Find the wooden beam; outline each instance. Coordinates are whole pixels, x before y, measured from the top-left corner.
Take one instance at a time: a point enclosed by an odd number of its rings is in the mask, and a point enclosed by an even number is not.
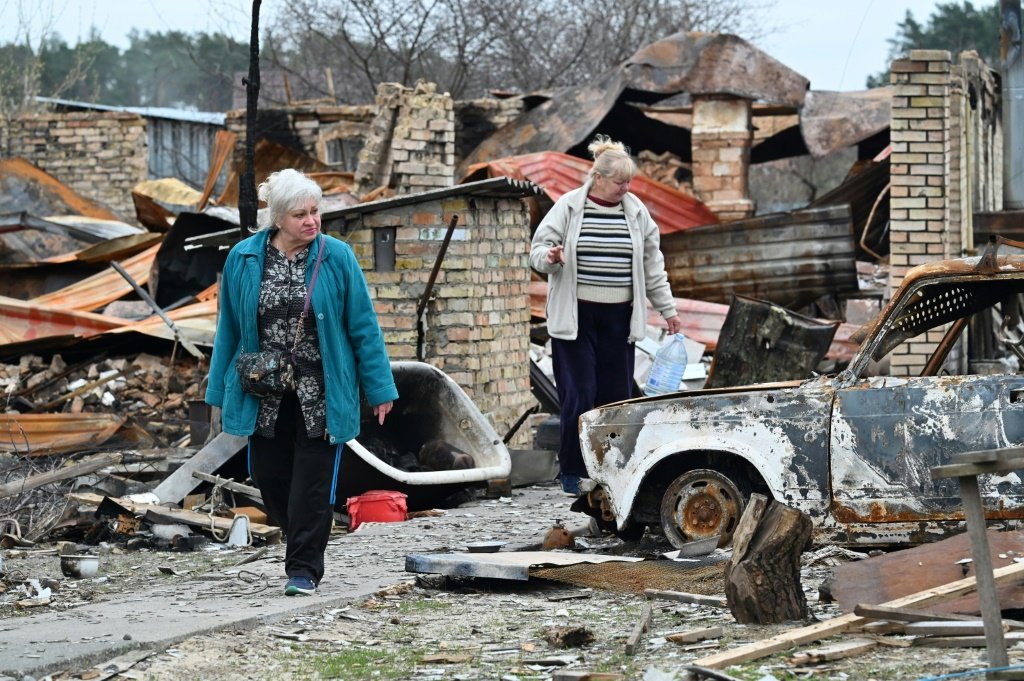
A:
[[[800,645],[842,633],[853,627],[865,624],[866,618],[851,613],[842,616],[796,629],[759,641],[697,660],[695,664],[715,669],[719,669],[764,657]],[[882,604],[883,606],[899,608],[930,605],[954,599],[976,589],[975,577],[968,577],[941,586],[925,590]],[[997,584],[1009,583],[1024,576],[1024,564],[1014,564],[995,570],[994,577]]]
[[[712,596],[682,592],[651,589],[644,589],[644,595],[648,598],[652,598],[673,601],[724,608],[728,607],[725,597],[719,596]]]
[[[855,614],[869,618],[892,621],[905,622],[948,621],[980,622],[982,618],[975,616],[963,615],[948,613],[939,613],[916,609],[898,608],[892,608],[883,606],[866,604],[858,604],[854,610]],[[1004,626],[1011,630],[1024,630],[1024,622],[1010,619],[1002,619]]]
[[[0,499],[17,495],[41,486],[91,473],[122,461],[121,453],[108,453],[92,457],[75,464],[0,485]]]
[[[625,647],[625,654],[630,656],[634,655],[639,644],[640,639],[643,633],[649,629],[651,623],[653,612],[652,604],[649,601],[644,603],[643,609],[640,617],[633,630],[627,640]]]
[[[790,664],[799,665],[817,664],[853,656],[867,651],[877,646],[877,641],[870,639],[852,639],[797,654],[787,660]]]

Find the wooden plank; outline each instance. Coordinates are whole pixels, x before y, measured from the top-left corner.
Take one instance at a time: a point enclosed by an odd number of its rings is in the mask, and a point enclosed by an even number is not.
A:
[[[758,493],[752,493],[749,499],[735,531],[733,537],[733,551],[731,562],[735,567],[745,556],[751,539],[767,507],[768,500],[766,496]]]
[[[843,612],[852,612],[857,604],[882,604],[928,588],[937,587],[974,574],[974,566],[968,534],[963,531],[946,539],[862,560],[845,563],[835,567],[832,593]],[[993,564],[997,567],[1013,564],[1013,556],[1024,555],[1024,530],[1000,531],[991,526],[987,533]],[[938,613],[957,613],[980,618],[980,608],[976,591],[929,608]],[[1011,581],[999,588],[999,599],[1002,607],[1008,609],[1024,609],[1024,583]]]
[[[990,667],[1008,667],[1008,657],[1001,620],[1002,618],[993,575],[993,567],[987,539],[985,517],[977,476],[959,477],[962,502],[964,507],[969,538],[976,571],[977,587],[987,645],[987,660]]]
[[[649,629],[651,623],[653,612],[652,604],[649,602],[645,602],[643,608],[640,618],[629,636],[625,645],[625,654],[630,656],[634,655],[639,644],[640,639],[643,633]]]
[[[152,492],[164,503],[179,503],[200,484],[192,475],[195,471],[212,473],[247,445],[246,438],[221,432],[174,472],[162,481]]]
[[[984,635],[976,636],[948,636],[920,637],[913,640],[913,647],[959,648],[980,648],[987,647],[987,637]],[[1011,643],[1016,643],[1024,640],[1024,632],[1011,632],[1005,635]]]
[[[877,646],[877,641],[870,639],[853,639],[796,654],[787,660],[790,664],[799,665],[819,664],[824,662],[846,658],[865,652]]]
[[[17,495],[44,485],[58,482],[90,473],[120,462],[122,458],[121,453],[107,453],[84,459],[79,463],[17,480],[0,485],[0,499]]]
[[[644,594],[646,597],[709,606],[727,608],[728,606],[725,597],[717,596],[712,596],[682,592],[651,589],[645,589]]]
[[[854,609],[855,614],[868,618],[904,622],[941,621],[981,622],[980,618],[964,615],[937,613],[914,609],[888,607],[879,605],[859,604]]]
[[[866,622],[865,618],[852,613],[797,629],[697,660],[695,664],[715,669],[719,669],[764,657],[800,645],[842,633],[855,626],[861,626]],[[923,606],[955,598],[975,589],[976,581],[972,576],[937,587],[921,591],[883,604],[889,607]],[[997,583],[1005,583],[1024,577],[1024,564],[1014,564],[995,570],[994,578]]]
[[[665,635],[665,639],[673,643],[680,644],[690,643],[702,641],[714,638],[719,638],[724,635],[724,629],[720,626],[704,628],[671,633]]]
[[[208,528],[212,526],[219,531],[229,531],[234,519],[215,516],[211,517],[204,513],[149,504],[137,503],[124,498],[112,499],[120,505],[138,515],[147,515],[166,522],[181,523],[192,526]],[[252,535],[261,538],[268,539],[280,535],[280,529],[274,526],[250,522],[249,527]],[[72,501],[97,506],[101,503],[104,497],[100,495],[91,493],[73,493],[66,496]]]
[[[904,628],[905,634],[919,636],[958,636],[985,635],[985,623],[980,620],[971,622],[957,621],[943,621],[915,622],[906,624]],[[1006,632],[1007,627],[1003,625],[1001,629]]]

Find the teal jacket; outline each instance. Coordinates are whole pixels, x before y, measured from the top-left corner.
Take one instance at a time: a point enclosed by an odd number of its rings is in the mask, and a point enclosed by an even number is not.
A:
[[[324,235],[325,250],[311,302],[311,310],[317,326],[324,373],[326,400],[326,423],[331,443],[344,442],[358,436],[360,422],[359,391],[361,387],[368,403],[374,405],[396,400],[398,396],[384,342],[366,282],[352,249],[340,240]],[[219,314],[205,398],[206,403],[222,408],[222,430],[234,435],[250,436],[255,430],[260,398],[242,391],[234,362],[242,351],[259,351],[257,320],[259,294],[269,230],[262,230],[235,245],[229,253],[223,271],[219,294]],[[311,245],[306,276],[308,287],[320,242],[319,238]]]

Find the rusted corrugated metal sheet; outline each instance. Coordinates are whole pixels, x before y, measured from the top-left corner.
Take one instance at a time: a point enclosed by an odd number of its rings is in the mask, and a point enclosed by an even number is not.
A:
[[[800,114],[800,130],[808,150],[816,158],[822,158],[837,150],[853,145],[889,128],[893,87],[881,87],[863,91],[847,92],[813,91],[808,92]]]
[[[504,158],[472,166],[462,182],[488,177],[507,176],[531,181],[543,188],[546,194],[553,202],[566,193],[583,185],[592,162],[560,152],[547,151],[531,154]],[[648,209],[658,225],[662,234],[679,231],[697,225],[717,224],[718,219],[699,199],[642,175],[636,175],[631,183],[630,191],[637,195]]]
[[[729,305],[682,298],[675,298],[676,309],[683,324],[683,333],[688,337],[705,345],[708,352],[716,351],[719,336],[729,309]],[[827,358],[848,362],[855,355],[860,343],[850,338],[861,328],[853,324],[842,323],[838,327],[826,354]],[[533,280],[529,286],[531,316],[543,320],[546,316],[545,308],[547,293],[547,281]],[[667,328],[662,316],[648,305],[647,324],[660,328]]]
[[[78,194],[55,178],[23,158],[17,157],[0,161],[0,204],[5,212],[23,211],[39,216],[74,214],[110,220],[120,220],[118,216],[109,210]]]
[[[857,291],[858,287],[851,221],[848,206],[836,206],[755,217],[712,226],[696,227],[662,237],[661,244],[672,289],[677,295],[714,302],[727,303],[733,294],[763,299],[790,308],[798,308],[824,295]]]
[[[99,309],[133,291],[130,284],[112,268],[108,268],[101,272],[57,291],[33,298],[30,302],[35,305],[47,306],[55,309],[66,310],[89,311]],[[122,267],[142,286],[148,281],[150,270],[161,244],[157,244],[121,263]]]
[[[0,414],[0,451],[11,452],[30,456],[55,454],[76,451],[99,446],[111,437],[124,423],[125,417],[112,414],[86,413],[75,414],[61,413],[57,414]]]
[[[520,115],[483,142],[466,157],[460,166],[459,175],[472,165],[493,159],[547,150],[568,151],[585,141],[600,125],[611,124],[606,119],[627,91],[669,95],[684,91],[693,94],[726,94],[764,102],[796,107],[800,106],[809,83],[805,78],[738,37],[725,34],[695,33],[677,33],[642,48],[619,67],[608,72],[586,85],[561,89],[553,93],[549,101]],[[629,139],[630,132],[627,125],[617,136],[628,145],[635,146]]]
[[[194,344],[212,347],[216,324],[217,306],[217,298],[212,298],[207,300],[184,306],[166,313],[186,338]],[[118,327],[107,332],[112,335],[135,332],[171,341],[175,340],[174,333],[161,318],[154,316],[133,324]]]
[[[79,311],[67,311],[0,296],[0,344],[4,345],[24,341],[35,340],[53,336],[74,336],[84,338],[121,326],[125,322],[119,318]]]
[[[254,150],[255,178],[257,185],[262,182],[273,172],[287,168],[293,168],[308,173],[328,173],[334,169],[313,157],[265,139],[259,139]],[[238,206],[239,193],[239,173],[236,167],[229,175],[223,192],[217,201],[218,205]]]

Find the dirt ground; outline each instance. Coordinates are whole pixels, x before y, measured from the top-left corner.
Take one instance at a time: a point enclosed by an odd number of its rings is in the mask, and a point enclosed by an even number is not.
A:
[[[122,673],[109,676],[85,669],[70,669],[49,678],[198,679],[505,679],[555,679],[560,671],[589,671],[621,674],[621,678],[658,681],[685,677],[681,667],[705,656],[801,626],[803,622],[770,627],[737,625],[727,609],[655,600],[650,630],[644,634],[634,655],[626,655],[626,643],[644,607],[645,598],[637,593],[574,586],[563,581],[533,578],[525,582],[427,576],[395,573],[395,586],[342,607],[315,608],[317,596],[293,599],[312,610],[249,630],[222,630],[190,638],[153,654]],[[105,550],[103,575],[89,580],[63,579],[54,547],[7,551],[4,560],[6,593],[0,593],[0,637],[29,613],[14,606],[19,582],[31,576],[54,588],[50,608],[72,609],[86,603],[153,588],[155,580],[176,581],[194,593],[211,587],[203,577],[232,565],[253,549],[227,549],[212,543],[193,552]],[[737,679],[916,679],[983,668],[985,650],[905,647],[910,639],[886,635],[874,649],[849,658],[812,666],[797,666],[788,661],[797,649],[725,670]],[[465,537],[479,535],[471,530],[476,508],[495,501],[474,499],[447,516],[393,524],[408,534],[448,532],[447,522]],[[520,491],[502,503],[513,527],[522,527],[521,514],[533,514],[533,521],[566,517],[567,500],[553,486],[539,493],[551,496],[551,503],[523,502]],[[825,620],[842,614],[835,605],[818,602],[818,589],[832,569],[820,563],[802,568],[802,584],[814,619]],[[669,548],[662,538],[648,536],[642,542],[622,545],[591,539],[596,552],[651,556]],[[724,628],[721,638],[682,646],[665,640],[668,634],[712,626]],[[549,641],[548,632],[555,627],[574,627],[593,637],[590,642],[561,649]],[[254,578],[251,583],[238,585],[250,598],[283,599],[278,581]],[[345,554],[346,541],[356,551],[358,534],[346,536],[341,530],[332,539],[332,553]],[[1024,650],[1010,650],[1011,664],[1024,664]],[[800,651],[850,638],[849,634],[802,647]],[[283,546],[270,546],[271,556],[283,556]],[[502,539],[501,531],[489,538]]]

